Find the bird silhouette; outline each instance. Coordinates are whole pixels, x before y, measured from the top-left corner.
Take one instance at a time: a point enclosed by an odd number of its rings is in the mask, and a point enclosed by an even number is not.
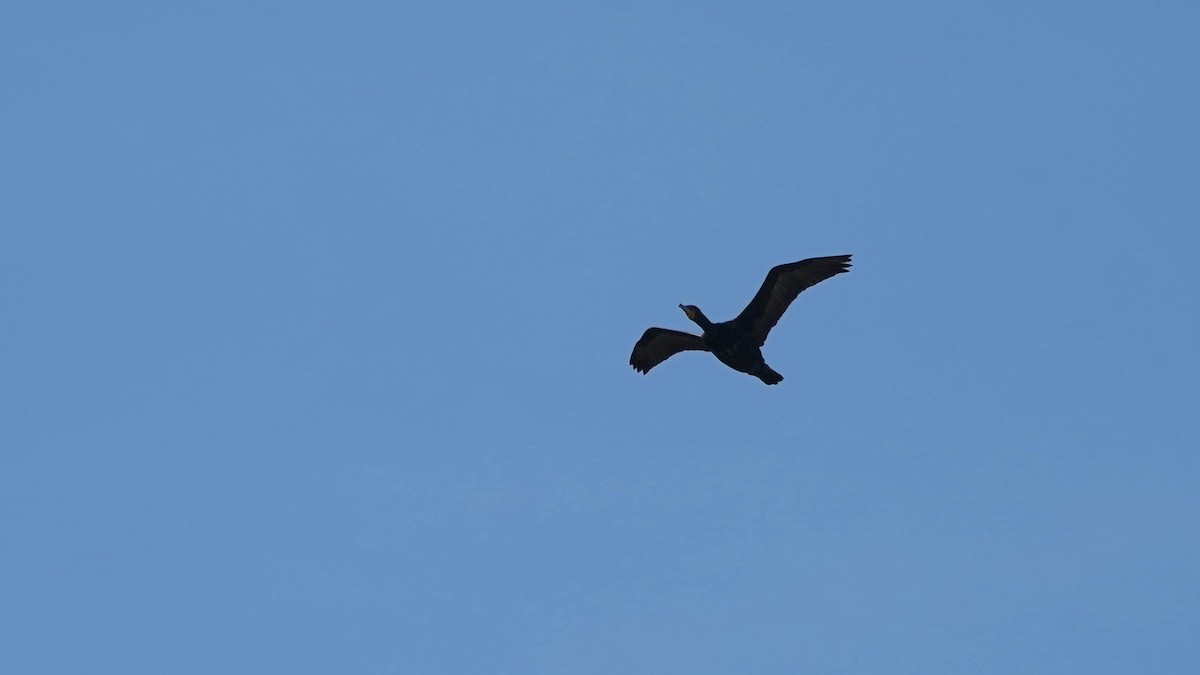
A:
[[[777,266],[771,269],[761,287],[743,311],[731,321],[713,323],[694,305],[679,305],[689,319],[704,331],[701,335],[657,327],[648,328],[634,346],[629,362],[634,369],[644,374],[676,353],[691,350],[711,352],[720,361],[731,368],[758,378],[768,385],[778,384],[784,377],[766,365],[761,349],[769,333],[789,306],[802,291],[835,275],[849,271],[851,254],[807,259]]]

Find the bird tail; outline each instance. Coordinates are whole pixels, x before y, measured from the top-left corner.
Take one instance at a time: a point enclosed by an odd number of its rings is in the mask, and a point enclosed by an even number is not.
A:
[[[754,375],[768,385],[773,385],[777,384],[783,380],[783,376],[776,372],[764,363]]]

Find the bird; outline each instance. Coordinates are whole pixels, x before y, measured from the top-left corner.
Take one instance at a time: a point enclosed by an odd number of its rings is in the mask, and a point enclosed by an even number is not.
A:
[[[769,271],[761,287],[743,311],[731,321],[712,323],[696,305],[679,305],[687,317],[703,330],[701,335],[658,327],[648,328],[634,346],[629,362],[636,371],[644,374],[675,354],[688,350],[710,352],[720,361],[732,369],[756,377],[768,385],[777,385],[784,377],[767,365],[761,351],[769,333],[789,306],[802,291],[836,275],[850,271],[851,254],[811,258],[776,266]]]

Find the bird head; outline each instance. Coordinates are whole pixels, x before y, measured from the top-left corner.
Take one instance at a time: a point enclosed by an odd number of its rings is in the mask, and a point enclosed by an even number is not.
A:
[[[700,312],[699,308],[693,305],[684,305],[680,304],[679,306],[685,314],[689,319],[694,321],[699,314],[700,316]]]

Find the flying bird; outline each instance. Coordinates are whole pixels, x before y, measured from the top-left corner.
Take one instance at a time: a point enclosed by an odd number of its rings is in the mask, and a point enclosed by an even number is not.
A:
[[[714,324],[694,305],[679,305],[689,319],[704,331],[701,335],[657,327],[648,328],[634,346],[629,365],[643,374],[677,353],[690,350],[711,352],[720,361],[731,368],[758,378],[768,385],[778,384],[784,377],[766,365],[761,349],[769,332],[777,323],[788,307],[802,291],[835,275],[849,271],[851,254],[807,259],[774,267],[769,272],[762,286],[744,310],[732,320]]]

